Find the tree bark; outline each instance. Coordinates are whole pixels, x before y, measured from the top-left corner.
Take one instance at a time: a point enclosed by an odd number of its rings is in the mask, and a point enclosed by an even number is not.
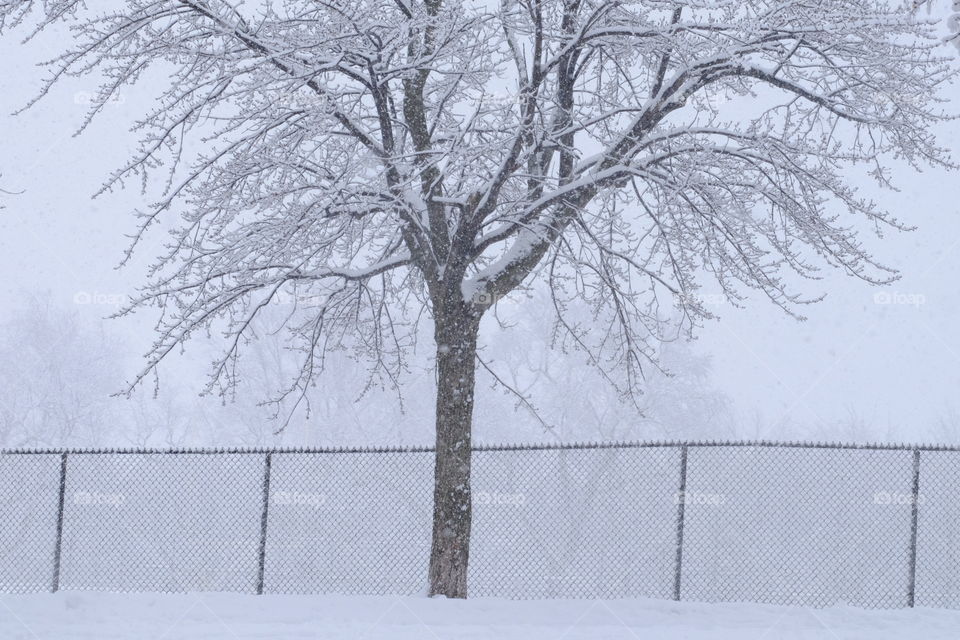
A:
[[[479,314],[471,310],[469,305],[460,303],[455,311],[442,311],[435,314],[435,332],[437,351],[436,448],[435,461],[434,510],[432,542],[429,571],[430,595],[442,595],[452,598],[466,598],[472,510],[471,497],[471,436]]]

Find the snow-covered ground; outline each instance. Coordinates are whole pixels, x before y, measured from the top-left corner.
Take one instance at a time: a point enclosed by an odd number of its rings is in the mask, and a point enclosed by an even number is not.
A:
[[[155,640],[340,639],[380,639],[567,640],[641,639],[646,640],[853,640],[952,639],[960,636],[960,611],[925,609],[903,610],[867,610],[845,607],[814,609],[747,604],[713,604],[643,600],[595,601],[578,600],[522,601],[479,599],[464,601],[398,597],[294,596],[219,594],[99,594],[67,593],[0,596],[0,638],[7,640],[107,640],[116,639]]]

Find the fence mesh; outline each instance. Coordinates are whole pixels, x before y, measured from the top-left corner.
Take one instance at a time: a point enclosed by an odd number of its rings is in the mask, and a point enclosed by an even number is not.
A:
[[[263,456],[242,454],[198,455],[129,454],[121,455],[84,454],[68,456],[64,513],[60,585],[61,589],[127,591],[251,591],[255,585],[261,527]]]
[[[695,600],[722,601],[738,600],[784,604],[826,605],[841,600],[858,607],[903,607],[907,592],[911,525],[912,455],[911,451],[868,451],[839,449],[765,448],[693,448],[689,449],[684,560],[681,598]]]
[[[322,592],[380,594],[413,594],[423,591],[431,540],[433,475],[432,454],[423,452],[287,454],[272,456],[272,476],[268,516],[264,590],[268,592],[313,593]]]
[[[469,581],[471,595],[516,598],[590,597],[595,598],[652,597],[710,601],[749,601],[820,606],[843,602],[865,607],[960,606],[960,450],[926,447],[819,445],[729,442],[478,448],[472,457],[474,514]],[[285,593],[423,594],[430,546],[433,459],[432,450],[6,452],[0,455],[0,592],[30,592],[61,589],[131,591],[226,591]]]
[[[3,560],[0,564],[0,591],[11,593],[43,591],[52,589],[53,557],[56,545],[61,461],[61,455],[0,455],[0,548]]]
[[[480,596],[509,596],[518,598],[672,596],[676,534],[676,507],[673,499],[678,480],[678,450],[662,448],[486,451],[475,454],[473,488],[474,514],[469,581],[471,593]]]
[[[960,608],[960,467],[959,452],[922,452],[920,460],[918,512],[917,569],[916,573],[917,591],[916,605],[921,606]]]

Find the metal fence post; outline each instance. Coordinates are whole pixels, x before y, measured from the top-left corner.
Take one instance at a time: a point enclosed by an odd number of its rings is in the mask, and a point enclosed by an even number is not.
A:
[[[263,496],[261,520],[259,552],[258,563],[257,594],[262,596],[264,587],[264,579],[267,529],[269,501],[269,495],[271,475],[272,453],[266,453],[265,462],[263,484]]]
[[[679,491],[677,495],[677,521],[676,544],[676,551],[673,600],[679,601],[681,593],[682,564],[684,533],[685,510],[687,475],[687,464],[688,448],[686,444],[681,447],[680,472],[680,478]]]
[[[919,486],[920,476],[920,449],[915,449],[913,453],[912,493],[911,504],[911,522],[909,556],[907,606],[912,608],[915,604],[918,525]]]
[[[63,452],[60,457],[60,469],[56,535],[53,564],[52,592],[56,592],[59,590],[60,582],[61,560],[65,502],[67,459],[67,453]]]

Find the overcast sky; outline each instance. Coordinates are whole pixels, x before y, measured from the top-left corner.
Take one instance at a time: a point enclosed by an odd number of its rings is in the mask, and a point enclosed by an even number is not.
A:
[[[730,398],[744,436],[778,437],[784,434],[833,439],[859,434],[836,431],[836,424],[860,420],[866,425],[863,437],[896,440],[957,438],[937,431],[939,421],[960,420],[960,175],[955,171],[932,171],[919,175],[908,169],[893,173],[900,192],[881,191],[867,182],[854,179],[916,231],[889,235],[881,242],[866,238],[880,260],[901,270],[903,278],[893,286],[877,289],[836,272],[803,286],[808,294],[827,293],[825,300],[804,310],[810,319],[801,324],[763,300],[753,299],[741,310],[722,303],[714,307],[721,319],[702,328],[693,349],[713,358],[712,383]],[[34,108],[16,117],[9,115],[36,94],[42,72],[34,64],[59,50],[53,33],[24,46],[11,37],[0,38],[0,79],[1,188],[19,193],[5,199],[6,208],[0,212],[0,306],[7,313],[22,305],[25,293],[50,291],[54,299],[93,317],[102,317],[141,280],[146,254],[125,270],[115,270],[135,222],[130,212],[143,202],[137,185],[130,185],[127,191],[90,199],[110,170],[122,164],[136,140],[126,127],[151,101],[145,86],[125,89],[120,102],[107,107],[107,117],[96,120],[81,137],[71,136],[83,117],[85,99],[96,87],[82,82],[64,82]],[[136,322],[110,326],[118,335],[139,337],[138,352],[146,350],[149,337]],[[960,124],[955,122],[941,127],[942,144],[960,150]],[[946,16],[948,3],[943,0],[937,10]],[[953,109],[960,112],[960,98],[957,94]]]

